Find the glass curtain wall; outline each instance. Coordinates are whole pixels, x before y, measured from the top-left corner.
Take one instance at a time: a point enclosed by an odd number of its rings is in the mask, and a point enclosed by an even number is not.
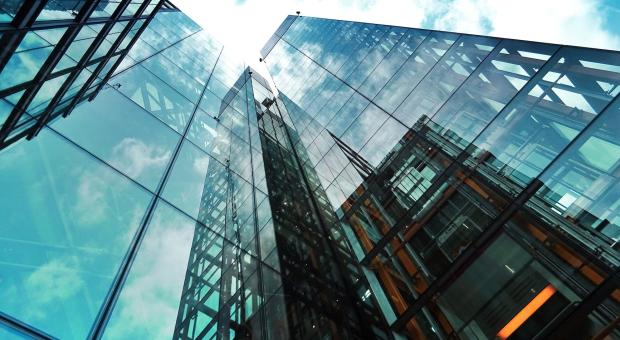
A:
[[[180,11],[159,11],[93,101],[77,105],[70,119],[48,121],[34,140],[17,142],[0,151],[0,214],[3,218],[0,227],[0,338],[150,338],[279,338],[288,333],[272,218],[265,178],[252,81],[244,65]]]
[[[332,226],[342,229],[371,286],[372,298],[380,307],[387,322],[402,334],[415,339],[473,338],[618,337],[619,277],[620,197],[617,193],[620,141],[617,131],[620,101],[620,52],[609,51],[426,30],[296,16],[289,16],[264,48],[263,56],[300,138],[294,147],[307,153],[307,165],[315,170],[320,184],[340,221]]]
[[[157,13],[177,11],[170,3],[163,0],[141,1],[107,1],[101,0],[79,1],[65,1],[51,0],[34,2],[24,1],[3,1],[0,6],[0,97],[2,108],[0,112],[0,149],[24,137],[30,139],[37,135],[46,123],[60,116],[67,116],[80,101],[94,98],[148,26],[157,26],[160,21],[154,18]],[[180,25],[188,33],[193,27]]]

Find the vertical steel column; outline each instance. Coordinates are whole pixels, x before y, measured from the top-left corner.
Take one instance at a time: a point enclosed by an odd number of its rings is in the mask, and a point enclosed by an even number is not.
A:
[[[25,0],[11,22],[12,29],[9,31],[4,33],[0,41],[0,46],[4,46],[0,50],[0,73],[2,71],[16,50],[28,31],[27,29],[32,25],[47,3],[47,0]]]
[[[89,98],[89,100],[93,100],[113,75],[115,71],[129,51],[137,41],[140,36],[149,24],[153,19],[162,6],[166,0],[160,0],[143,24],[138,30],[135,35],[126,48],[120,55],[117,60],[104,77],[93,93]],[[76,98],[80,98],[86,91],[94,79],[91,75],[93,79],[89,79],[85,85],[80,91],[76,97]],[[69,107],[69,110],[62,116],[66,116],[77,105],[78,101],[74,100]]]
[[[110,18],[110,20],[102,29],[86,52],[82,57],[75,68],[68,77],[44,110],[39,117],[37,123],[30,132],[27,138],[30,139],[37,135],[51,117],[57,105],[85,67],[95,52],[108,35],[113,26],[118,22],[117,20],[123,13],[130,3],[130,0],[125,0],[119,4]],[[105,66],[128,33],[149,4],[150,0],[146,0],[141,5],[134,15],[132,20],[128,22],[123,30],[116,39],[106,54],[104,59],[100,62],[92,73],[88,80],[83,86],[87,88],[90,81],[94,80]],[[75,98],[80,102],[81,97],[76,95]]]
[[[94,11],[100,0],[87,0],[78,13],[75,19],[76,25],[69,26],[44,63],[35,76],[33,81],[34,85],[26,90],[13,109],[9,117],[0,131],[0,143],[2,143],[10,134],[32,101],[43,85],[48,76],[50,75],[57,64],[64,55],[74,40],[77,34],[82,26]]]

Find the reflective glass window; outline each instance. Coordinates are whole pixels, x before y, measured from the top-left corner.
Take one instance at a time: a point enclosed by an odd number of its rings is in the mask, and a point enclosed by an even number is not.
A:
[[[9,1],[0,3],[0,22],[7,22],[7,23],[11,22],[23,3],[24,3],[24,0],[19,0],[15,1]]]
[[[180,133],[182,133],[189,120],[193,110],[193,104],[172,88],[141,66],[136,66],[114,77],[110,80],[111,84],[121,84],[119,90],[162,121]]]
[[[200,258],[190,258],[193,241],[198,240],[200,236],[207,240],[218,237],[196,222],[166,203],[159,201],[148,224],[148,228],[118,299],[104,333],[103,339],[133,338],[138,339],[168,339],[173,337],[182,293],[185,285],[195,284],[186,279],[187,266],[199,263]],[[198,228],[201,232],[195,233]]]
[[[31,102],[28,107],[27,111],[32,115],[33,115],[43,110],[47,105],[46,104],[55,96],[57,92],[64,83],[68,76],[67,74],[48,80],[44,83],[36,94]]]
[[[195,104],[199,98],[204,86],[188,75],[184,70],[180,68],[168,59],[163,54],[158,54],[148,59],[142,63],[143,66],[162,80],[168,85],[177,91]]]
[[[376,96],[375,101],[378,105],[390,113],[394,112],[397,108],[409,94],[419,83],[427,73],[452,45],[458,37],[458,35],[450,33],[432,32],[410,56],[400,69],[394,74]]]
[[[33,79],[51,52],[54,47],[44,47],[25,51],[13,54],[0,74],[0,89],[3,89],[14,86]]]
[[[411,54],[416,50],[429,33],[428,31],[408,29],[402,37],[381,62],[368,76],[362,85],[360,86],[359,91],[370,98],[374,98],[383,87],[408,59]]]
[[[461,36],[435,65],[432,69],[401,104],[395,112],[395,116],[407,125],[411,127],[421,118],[434,115],[456,90],[479,65],[496,45],[498,40],[493,38],[466,36]]]
[[[400,139],[405,139],[405,135],[409,129],[392,118],[389,118],[378,130],[375,134],[366,144],[359,154],[372,165],[377,167],[386,156],[388,156]]]
[[[371,102],[349,127],[343,135],[341,139],[344,142],[355,151],[359,151],[388,118],[389,116]]]
[[[540,179],[543,185],[527,205],[533,208],[547,218],[554,220],[549,224],[566,226],[576,224],[597,234],[603,234],[609,243],[617,242],[620,238],[620,137],[614,132],[620,125],[620,105],[616,105],[603,113],[561,156],[553,162],[549,169],[541,175]]]
[[[228,172],[226,167],[191,143],[185,142],[180,151],[165,187],[162,196],[168,201],[214,230],[221,230],[224,224],[228,183]]]
[[[473,143],[471,153],[483,164],[479,168],[486,176],[511,192],[516,193],[540,173],[564,148],[611,100],[620,90],[619,83],[620,65],[618,53],[567,47],[562,47],[540,72],[491,123]]]
[[[63,119],[55,122],[52,127],[130,177],[136,180],[154,192],[169,162],[177,142],[181,137],[134,103],[113,89],[107,89],[100,93],[94,101],[81,103],[71,114],[71,119]]]
[[[464,149],[524,86],[557,49],[556,45],[546,45],[513,41],[503,41],[493,52],[477,69],[430,120],[427,124],[437,133],[449,140],[451,145],[446,147],[446,151],[452,152],[452,144],[458,151],[454,151],[453,155]]]
[[[111,169],[45,128],[33,141],[16,144],[0,152],[0,186],[4,189],[0,199],[0,215],[4,217],[0,229],[0,249],[2,285],[0,292],[0,310],[22,321],[30,324],[58,338],[86,338],[88,333],[124,257],[130,242],[147,208],[151,195]]]
[[[337,136],[341,136],[349,126],[360,114],[368,105],[370,102],[362,96],[356,92],[348,101],[338,112],[328,125],[327,128],[330,132]]]
[[[74,15],[80,10],[84,2],[84,0],[77,1],[73,0],[51,0],[47,2],[44,8],[39,15],[36,20],[38,21],[55,20],[70,19],[74,19]]]

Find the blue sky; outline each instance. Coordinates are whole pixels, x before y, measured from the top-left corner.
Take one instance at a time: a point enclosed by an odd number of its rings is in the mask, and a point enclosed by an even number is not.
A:
[[[174,0],[175,4],[218,39],[235,50],[253,65],[258,59],[258,51],[287,15],[301,10],[301,15],[360,21],[414,27],[445,30],[591,47],[620,50],[620,0],[417,0],[220,0],[216,1],[194,0]]]

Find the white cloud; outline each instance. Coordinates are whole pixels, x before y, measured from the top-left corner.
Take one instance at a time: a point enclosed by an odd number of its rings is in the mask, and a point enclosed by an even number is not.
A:
[[[85,170],[79,177],[79,183],[76,190],[74,203],[71,210],[75,217],[78,225],[92,225],[100,222],[106,218],[106,212],[108,205],[106,201],[105,193],[106,183],[100,176]]]
[[[173,332],[194,232],[195,226],[192,221],[177,214],[172,215],[166,210],[158,210],[150,224],[146,237],[142,244],[138,257],[132,267],[130,275],[124,287],[109,325],[106,331],[106,338],[128,338],[169,339]]]
[[[146,144],[142,141],[134,138],[125,138],[112,149],[112,157],[110,163],[129,176],[133,178],[137,178],[146,170],[153,167],[160,168],[164,167],[171,156],[171,152],[160,147],[151,146]]]
[[[210,156],[206,156],[202,157],[199,157],[193,160],[193,167],[194,171],[202,176],[207,173],[210,160]]]
[[[65,301],[80,291],[84,286],[84,282],[76,270],[79,266],[77,257],[70,257],[65,259],[59,258],[53,259],[35,270],[24,280],[24,287],[28,300],[31,304],[29,310],[32,317],[39,319],[44,318],[48,309],[57,304]]]

